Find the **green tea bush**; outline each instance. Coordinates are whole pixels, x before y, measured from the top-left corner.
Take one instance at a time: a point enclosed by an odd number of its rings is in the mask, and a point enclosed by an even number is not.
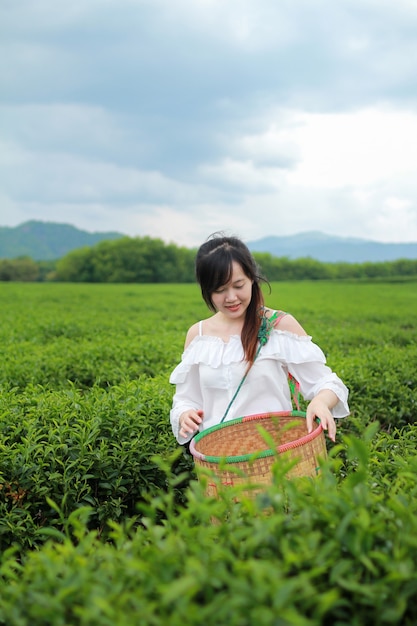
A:
[[[341,372],[351,391],[351,405],[355,414],[360,417],[363,425],[376,420],[380,422],[382,427],[388,430],[408,424],[417,422],[417,380],[413,374],[417,369],[417,345],[413,344],[406,348],[389,345],[376,346],[371,350],[359,350],[344,362]]]
[[[257,500],[235,498],[239,493],[228,487],[217,501],[204,496],[204,485],[192,482],[188,488],[186,505],[178,508],[174,500],[175,486],[181,478],[166,471],[170,489],[150,498],[139,507],[140,525],[112,523],[111,537],[106,543],[88,529],[86,509],[71,514],[61,536],[17,562],[12,551],[3,554],[0,570],[0,623],[10,626],[64,625],[113,626],[132,624],[166,625],[212,625],[251,626],[255,624],[291,626],[366,626],[370,624],[411,626],[416,623],[417,489],[414,477],[417,465],[414,446],[402,446],[394,456],[396,464],[389,477],[390,489],[382,488],[378,463],[382,443],[393,445],[392,436],[384,433],[380,442],[373,429],[364,433],[363,438],[347,437],[334,449],[328,462],[323,465],[320,479],[289,481],[284,480],[285,465],[277,461],[274,473],[274,484]],[[339,453],[342,449],[351,466],[349,474],[341,479]],[[415,442],[417,434],[415,425],[408,429]]]
[[[33,343],[23,343],[17,347],[12,345],[1,369],[0,382],[22,390],[29,385],[39,385],[45,388],[54,389],[75,386],[82,389],[88,389],[95,386],[106,388],[119,384],[127,380],[134,380],[143,375],[154,377],[164,372],[168,377],[168,366],[173,360],[169,358],[170,344],[166,345],[158,338],[139,335],[135,338],[122,336],[118,339],[111,337],[108,342],[95,343],[90,340],[75,339],[70,337],[58,337],[42,346],[34,349]]]
[[[206,316],[207,312],[196,287],[192,285],[64,285],[59,284],[23,285],[6,284],[0,297],[3,324],[0,328],[0,384],[15,387],[23,393],[27,386],[36,385],[53,390],[76,387],[85,390],[98,386],[107,389],[142,376],[153,377],[168,375],[180,358],[186,329],[193,322]],[[387,429],[416,421],[416,385],[414,373],[417,365],[417,326],[415,321],[416,297],[407,285],[388,284],[384,285],[339,283],[327,282],[272,283],[272,294],[265,293],[269,305],[293,312],[328,356],[330,365],[340,374],[350,389],[352,413],[366,423],[377,419]]]
[[[156,455],[164,456],[177,447],[167,426],[171,397],[171,390],[165,378],[150,379],[143,377],[137,381],[104,390],[97,387],[85,394],[75,388],[62,391],[52,391],[29,386],[23,396],[14,390],[0,394],[0,550],[16,542],[22,548],[38,545],[44,540],[42,529],[46,526],[61,526],[62,520],[47,501],[52,500],[58,505],[65,520],[76,509],[87,505],[93,508],[89,524],[103,532],[108,520],[119,520],[134,513],[138,502],[146,495],[166,488],[165,476],[151,459]]]
[[[17,388],[22,392],[29,384],[51,389],[78,387],[85,390],[96,386],[107,388],[144,375],[151,377],[169,373],[181,353],[185,331],[183,318],[181,287],[160,286],[157,292],[152,285],[139,287],[91,285],[8,285],[3,286],[0,298],[2,324],[0,328],[0,384]]]
[[[351,417],[338,422],[337,444],[328,443],[330,458],[319,481],[288,483],[278,462],[275,483],[259,501],[234,502],[234,492],[228,491],[219,502],[207,499],[201,486],[195,482],[192,464],[179,450],[170,430],[169,413],[173,391],[167,377],[180,358],[187,327],[208,314],[195,285],[138,285],[4,284],[0,293],[0,546],[3,553],[0,584],[0,622],[8,625],[66,624],[224,624],[319,625],[415,624],[416,562],[416,413],[417,325],[415,319],[417,292],[406,285],[307,282],[273,284],[268,305],[292,312],[328,356],[328,362],[350,388]],[[167,467],[172,453],[176,459]]]

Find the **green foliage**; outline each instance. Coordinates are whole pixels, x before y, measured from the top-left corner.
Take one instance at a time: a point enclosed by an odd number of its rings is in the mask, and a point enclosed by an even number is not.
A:
[[[11,260],[7,259],[0,259],[0,281],[4,282],[13,281],[31,282],[39,279],[41,274],[39,264],[28,257],[20,257]]]
[[[192,482],[187,490],[187,501],[184,507],[177,508],[172,496],[179,477],[166,470],[170,489],[143,502],[138,510],[140,525],[127,520],[122,524],[113,522],[109,541],[103,542],[96,533],[88,530],[87,509],[81,509],[70,516],[61,534],[18,562],[11,551],[4,553],[0,568],[0,622],[12,626],[51,624],[56,625],[120,625],[140,623],[158,626],[168,624],[251,626],[255,624],[295,626],[344,625],[366,626],[370,624],[411,626],[417,619],[415,563],[417,559],[417,497],[414,475],[417,461],[414,448],[403,448],[403,461],[390,476],[390,489],[374,488],[379,479],[377,446],[372,443],[378,436],[371,432],[362,438],[345,438],[324,467],[320,479],[294,482],[284,481],[279,461],[275,470],[275,482],[259,500],[244,499],[236,503],[234,490],[225,490],[220,500],[205,498],[202,485]],[[353,468],[345,479],[340,478],[338,456],[341,452],[347,455]],[[415,427],[409,427],[415,440]]]
[[[354,263],[341,262],[327,263],[310,258],[304,258],[290,259],[286,257],[275,257],[268,253],[255,253],[254,255],[264,274],[271,281],[318,280],[361,280],[365,281],[376,280],[392,281],[410,279],[415,280],[417,273],[417,260],[411,259],[399,259],[395,261]]]
[[[417,356],[416,291],[401,283],[373,284],[311,281],[273,283],[271,295],[266,288],[267,305],[292,312],[328,356],[328,361],[350,388],[351,417],[339,421],[336,445],[328,441],[329,457],[319,480],[287,482],[279,461],[275,469],[275,484],[257,500],[234,501],[239,494],[229,488],[219,500],[208,499],[195,477],[191,461],[183,456],[170,431],[169,412],[173,390],[167,377],[180,358],[187,327],[208,314],[195,284],[82,285],[51,283],[25,284],[4,283],[0,295],[0,519],[0,623],[9,626],[42,625],[211,624],[311,626],[389,624],[406,626],[416,624],[417,496],[415,483],[417,431],[416,382]]]
[[[50,505],[50,499],[59,506],[63,517],[67,519],[74,510],[84,506],[92,507],[91,524],[102,533],[108,520],[119,520],[135,512],[136,505],[146,493],[154,493],[166,487],[164,476],[152,460],[155,455],[164,456],[176,447],[167,425],[172,393],[165,378],[150,379],[146,377],[105,391],[95,386],[87,395],[74,388],[63,391],[53,391],[38,387],[27,387],[23,395],[14,390],[0,395],[0,550],[14,543],[24,548],[42,543],[45,539],[42,529],[46,526],[62,526],[62,521]]]
[[[173,285],[125,286],[44,284],[23,286],[11,284],[4,285],[0,295],[0,305],[2,312],[2,325],[0,329],[0,384],[21,389],[33,384],[52,389],[74,385],[85,390],[95,385],[105,388],[125,381],[137,379],[140,375],[155,376],[169,371],[181,352],[185,334],[183,319],[182,288]],[[190,314],[193,314],[192,301],[196,300],[196,309],[204,315],[205,311],[195,287],[188,286],[184,293],[185,297],[190,297]]]
[[[194,282],[194,270],[195,250],[171,244],[166,244],[161,240],[148,237],[123,237],[116,234],[108,233],[108,237],[102,242],[103,235],[84,233],[82,238],[85,242],[63,256],[56,254],[53,261],[44,261],[36,262],[27,257],[10,260],[0,260],[0,281],[53,281],[83,283],[186,283]],[[409,259],[399,259],[395,261],[369,263],[326,263],[310,258],[290,259],[286,257],[275,257],[268,253],[253,253],[264,275],[271,281],[327,280],[400,281],[408,280],[415,281],[417,274],[417,260]],[[58,229],[61,235],[65,233],[71,237],[80,237],[80,231],[66,225],[52,225],[52,227],[63,227]],[[87,245],[88,240],[96,240],[100,241],[94,245]],[[50,251],[42,258],[51,260]]]
[[[180,248],[173,244],[165,245],[162,240],[147,237],[139,238],[125,237],[114,241],[104,241],[93,247],[77,249],[64,257],[57,263],[55,279],[59,281],[81,282],[126,283],[165,283],[192,282],[194,278],[194,254],[190,249]]]

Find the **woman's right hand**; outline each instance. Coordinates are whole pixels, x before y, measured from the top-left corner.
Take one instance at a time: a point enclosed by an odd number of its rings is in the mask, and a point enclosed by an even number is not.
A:
[[[193,434],[197,430],[199,425],[203,422],[203,410],[190,409],[184,412],[180,415],[179,422],[180,427],[179,432],[179,436],[186,438]]]

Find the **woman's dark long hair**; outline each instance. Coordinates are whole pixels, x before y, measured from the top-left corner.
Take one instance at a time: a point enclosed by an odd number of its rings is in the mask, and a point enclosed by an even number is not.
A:
[[[233,269],[233,262],[238,263],[247,277],[252,281],[252,295],[250,303],[246,311],[241,337],[246,361],[252,365],[255,358],[258,342],[258,333],[261,321],[259,313],[264,305],[264,299],[261,287],[262,282],[269,283],[261,274],[256,262],[246,245],[236,237],[230,237],[219,234],[214,234],[200,247],[197,253],[195,264],[196,278],[200,286],[203,299],[211,311],[216,312],[212,299],[212,294],[231,280]]]

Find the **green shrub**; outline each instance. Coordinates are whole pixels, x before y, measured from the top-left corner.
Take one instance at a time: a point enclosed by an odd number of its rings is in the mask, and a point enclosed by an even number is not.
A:
[[[87,505],[92,507],[91,525],[103,532],[108,520],[119,520],[134,513],[144,494],[154,493],[166,488],[165,476],[151,459],[155,455],[165,456],[177,447],[168,426],[172,390],[165,378],[149,379],[145,377],[106,391],[97,387],[85,394],[76,389],[53,391],[29,386],[23,396],[14,390],[0,394],[0,548],[4,549],[16,541],[22,548],[36,545],[43,541],[42,530],[44,526],[61,525],[61,521],[47,502],[48,498],[58,504],[65,519],[76,509]]]
[[[218,501],[208,500],[194,479],[192,464],[179,451],[168,424],[173,391],[167,377],[180,358],[186,327],[208,314],[195,285],[116,285],[4,284],[0,297],[0,547],[3,553],[0,586],[0,621],[8,626],[51,624],[198,624],[345,625],[392,624],[404,626],[416,624],[416,450],[417,436],[415,372],[417,367],[415,307],[417,294],[406,285],[313,282],[274,284],[268,304],[294,313],[329,357],[329,362],[350,388],[351,417],[339,421],[336,445],[328,441],[330,458],[319,481],[288,483],[278,463],[275,485],[257,501],[234,502],[231,490]],[[166,466],[172,453],[176,456],[169,471]]]
[[[69,517],[63,536],[26,555],[20,564],[11,552],[4,554],[1,565],[0,620],[9,626],[113,625],[146,624],[158,626],[167,624],[251,626],[255,624],[298,626],[366,626],[370,624],[411,626],[417,619],[416,593],[417,529],[417,489],[414,477],[417,466],[415,451],[410,447],[406,465],[398,463],[390,476],[390,489],[375,488],[375,460],[381,449],[370,441],[372,432],[359,439],[351,436],[336,447],[318,480],[285,481],[280,463],[275,467],[275,484],[258,500],[234,501],[235,492],[228,488],[219,501],[206,498],[201,485],[192,482],[188,489],[186,506],[177,508],[173,494],[180,476],[167,476],[171,488],[141,504],[139,511],[141,525],[112,524],[111,541],[103,542],[94,532],[89,532],[83,508]],[[352,469],[346,478],[340,478],[339,452],[342,447]],[[409,427],[415,439],[415,427]]]

